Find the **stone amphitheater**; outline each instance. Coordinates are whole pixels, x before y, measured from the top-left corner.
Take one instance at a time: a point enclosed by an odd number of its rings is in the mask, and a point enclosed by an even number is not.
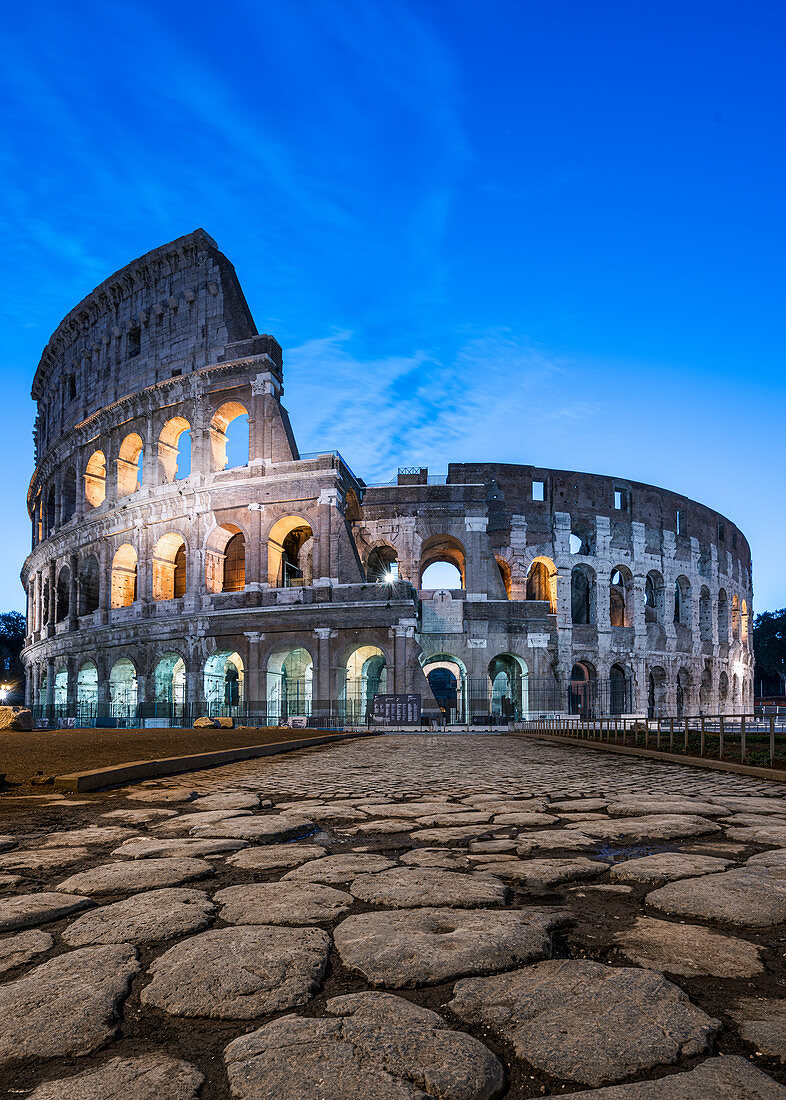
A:
[[[273,336],[258,334],[233,267],[206,232],[198,230],[135,260],[101,284],[66,316],[50,339],[35,374],[35,469],[27,495],[33,546],[21,572],[27,595],[28,634],[24,652],[29,706],[64,717],[183,722],[197,712],[242,714],[251,723],[289,716],[366,720],[377,698],[420,696],[423,712],[457,723],[500,721],[552,713],[682,715],[740,712],[752,704],[752,579],[749,543],[730,519],[675,492],[615,477],[508,464],[451,464],[441,477],[419,466],[404,467],[389,485],[364,483],[337,451],[299,452],[283,399],[282,350]]]

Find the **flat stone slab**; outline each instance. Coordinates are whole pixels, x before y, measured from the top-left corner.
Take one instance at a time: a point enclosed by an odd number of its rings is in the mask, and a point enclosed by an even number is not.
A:
[[[137,809],[127,808],[107,812],[99,815],[103,818],[118,820],[131,825],[140,825],[170,817],[176,816],[177,811],[158,808]]]
[[[490,821],[492,817],[492,812],[470,811],[463,812],[440,813],[425,815],[416,819],[416,823],[422,827],[449,827],[484,824]]]
[[[36,840],[36,849],[82,848],[114,844],[118,844],[136,834],[132,830],[119,826],[90,826],[83,828],[53,832],[42,838]]]
[[[377,835],[386,835],[406,833],[410,827],[406,821],[397,818],[393,819],[388,818],[368,821],[347,828],[343,828],[339,831],[348,835],[372,836]]]
[[[438,908],[417,909],[359,914],[347,917],[334,929],[334,942],[344,965],[361,972],[372,984],[394,988],[403,988],[436,983],[468,974],[485,974],[547,957],[551,954],[550,931],[567,922],[567,916],[555,910],[528,908],[516,910],[485,910]]]
[[[198,826],[190,831],[191,835],[220,838],[224,837],[251,840],[262,843],[307,836],[315,831],[316,827],[313,821],[272,814],[263,816],[238,817],[217,822],[211,825]]]
[[[579,1083],[596,1086],[705,1052],[721,1024],[694,1006],[683,991],[654,971],[611,967],[595,962],[575,960],[549,960],[527,968],[488,978],[469,978],[458,982],[449,1008],[466,1023],[489,1029],[510,1043],[518,1056],[544,1072]]]
[[[610,817],[636,817],[642,815],[691,815],[724,817],[729,815],[730,811],[722,805],[704,801],[688,799],[664,799],[660,800],[642,798],[638,799],[628,799],[610,802],[606,811]]]
[[[751,796],[724,796],[719,795],[716,799],[717,802],[737,812],[744,812],[778,814],[786,814],[786,800],[777,797]]]
[[[409,802],[376,804],[361,803],[359,808],[369,815],[375,815],[385,818],[406,818],[414,820],[420,817],[437,814],[441,816],[448,814],[461,814],[467,812],[467,808],[464,804],[438,801],[423,801],[421,802]]]
[[[756,1050],[770,1057],[777,1058],[782,1062],[786,1062],[786,999],[769,999],[761,997],[742,997],[726,1011],[737,1023],[740,1036],[747,1042],[752,1044]]]
[[[728,828],[726,834],[729,839],[745,843],[754,843],[778,845],[786,848],[786,825],[780,824],[762,825]]]
[[[567,829],[549,829],[539,833],[520,833],[517,838],[517,846],[516,850],[519,855],[527,856],[533,851],[566,850],[581,851],[597,847],[597,841],[591,837],[585,836],[577,830]]]
[[[253,816],[248,809],[227,809],[198,812],[186,812],[178,815],[158,825],[154,826],[153,831],[156,837],[173,837],[186,836],[191,832],[203,826],[208,826],[227,820],[233,820],[237,818],[249,818]]]
[[[18,895],[0,900],[0,932],[4,932],[27,928],[62,918],[87,907],[92,904],[88,897],[70,893],[46,892]]]
[[[437,868],[445,870],[466,871],[469,865],[467,855],[442,848],[415,848],[399,856],[400,863],[406,866],[415,866],[427,868]]]
[[[490,822],[485,825],[471,825],[451,827],[441,827],[418,829],[411,833],[412,839],[422,844],[442,844],[449,845],[466,843],[483,836],[487,836],[505,827]]]
[[[153,962],[150,968],[153,979],[141,992],[141,1001],[176,1016],[227,1019],[250,1019],[304,1004],[318,988],[328,961],[330,937],[321,929],[263,926],[239,926],[206,931],[171,948]]]
[[[130,840],[112,851],[111,855],[119,859],[140,859],[178,857],[197,857],[222,856],[248,848],[250,842],[230,839],[207,839],[192,837],[181,837],[161,840],[141,837]]]
[[[137,894],[130,898],[92,910],[69,925],[62,934],[63,941],[72,946],[120,943],[142,944],[160,941],[179,935],[201,931],[210,923],[215,909],[206,893],[192,889],[176,888],[156,890]]]
[[[480,840],[471,842],[469,846],[469,852],[474,853],[499,854],[504,853],[510,853],[516,850],[517,841],[511,837],[506,839],[488,840]]]
[[[322,884],[278,881],[274,882],[238,885],[220,890],[215,894],[215,901],[221,905],[219,917],[230,924],[243,925],[272,924],[303,925],[324,923],[344,915],[354,903],[354,899],[350,894]]]
[[[366,902],[400,908],[428,906],[454,906],[462,909],[504,904],[510,891],[499,879],[480,878],[435,868],[398,867],[381,873],[361,875],[352,882],[349,888],[352,896]]]
[[[259,807],[260,800],[259,795],[252,792],[239,791],[220,793],[199,797],[192,805],[196,812],[235,810],[252,810]]]
[[[327,848],[317,845],[291,843],[247,848],[228,857],[226,861],[229,865],[247,870],[269,871],[290,869],[307,862],[317,860],[327,855]]]
[[[73,866],[90,858],[95,858],[95,853],[86,848],[76,848],[71,849],[31,850],[18,850],[0,855],[0,870],[7,871],[19,871],[33,876],[46,874]]]
[[[776,877],[775,868],[746,866],[721,873],[669,883],[645,896],[647,904],[672,915],[703,919],[750,927],[766,927],[786,921],[786,878]]]
[[[20,884],[23,880],[23,876],[3,873],[0,873],[0,888],[14,888]]]
[[[190,802],[198,797],[198,792],[192,789],[168,787],[170,788],[142,788],[127,792],[125,796],[128,800],[149,803],[161,802],[171,804],[185,803]]]
[[[161,887],[176,886],[214,874],[212,866],[203,860],[190,858],[139,859],[100,865],[74,875],[57,885],[56,890],[81,893],[90,896],[105,894],[145,891]]]
[[[285,1016],[233,1041],[223,1051],[233,1100],[404,1100],[488,1100],[501,1092],[506,1078],[500,1062],[482,1043],[467,1034],[450,1029],[439,1015],[388,993],[364,992],[330,999],[325,1006],[333,1019]]]
[[[776,869],[781,873],[786,872],[786,849],[777,849],[771,851],[760,853],[750,857],[744,866],[755,869],[759,869],[771,867]]]
[[[197,1100],[204,1078],[196,1067],[186,1062],[157,1052],[136,1057],[114,1057],[97,1069],[91,1069],[73,1076],[50,1081],[40,1085],[29,1095],[31,1100],[119,1100],[160,1100],[165,1097],[169,1100]]]
[[[16,847],[18,843],[18,838],[8,835],[0,835],[0,852],[4,852],[12,849]]]
[[[680,815],[666,814],[653,814],[648,816],[623,818],[605,821],[587,821],[567,826],[569,830],[576,829],[586,836],[607,840],[665,840],[718,833],[722,830],[720,825],[706,818],[684,814]]]
[[[48,933],[37,929],[22,932],[0,940],[0,975],[29,962],[51,949],[54,944],[54,938]]]
[[[726,1056],[708,1059],[690,1071],[677,1073],[652,1081],[635,1082],[596,1090],[570,1093],[571,1100],[786,1100],[786,1088],[739,1056]]]
[[[758,947],[752,943],[715,932],[700,926],[668,922],[646,917],[638,917],[631,929],[618,933],[614,938],[622,953],[630,962],[642,967],[688,977],[710,976],[720,978],[742,979],[754,976],[764,970]]]
[[[608,804],[608,800],[595,798],[579,798],[550,802],[548,805],[548,810],[562,814],[578,812],[580,813],[604,810]]]
[[[492,874],[507,882],[537,890],[545,890],[563,883],[591,879],[608,870],[608,863],[583,857],[565,858],[514,860],[484,864],[478,864],[478,869]]]
[[[114,1035],[117,1025],[116,1007],[126,994],[130,980],[139,969],[134,948],[127,944],[85,948],[69,952],[40,965],[19,979],[0,985],[0,1066],[32,1058],[67,1057],[87,1054],[99,1047]]]
[[[631,859],[614,865],[610,870],[610,878],[616,882],[631,883],[651,883],[657,881],[672,881],[725,871],[731,865],[731,861],[716,857],[678,853],[660,853],[653,855]]]
[[[284,880],[319,882],[330,885],[346,883],[365,873],[375,873],[397,867],[396,862],[378,854],[358,854],[349,853],[328,856],[306,863],[288,872],[283,876]]]

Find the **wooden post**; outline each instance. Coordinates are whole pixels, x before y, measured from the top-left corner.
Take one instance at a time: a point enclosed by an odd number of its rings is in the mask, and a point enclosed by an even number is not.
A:
[[[723,760],[724,736],[724,719],[722,715],[719,722],[719,758]]]
[[[688,750],[689,734],[689,721],[687,717],[685,717],[684,736],[684,751],[686,755]]]
[[[744,765],[746,756],[746,719],[744,714],[741,718],[740,737],[740,762]]]
[[[769,721],[769,745],[770,767],[774,766],[775,750],[775,719],[773,715],[771,715]]]

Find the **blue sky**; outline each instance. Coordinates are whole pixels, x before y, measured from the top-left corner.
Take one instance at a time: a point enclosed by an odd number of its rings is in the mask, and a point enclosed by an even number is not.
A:
[[[752,541],[757,609],[786,606],[784,474],[784,88],[782,56],[786,8],[774,3],[647,2],[404,0],[230,0],[221,5],[75,2],[13,6],[4,13],[0,219],[6,280],[0,301],[5,412],[0,608],[23,605],[17,574],[30,542],[24,500],[32,463],[30,382],[42,348],[63,315],[106,276],[143,252],[202,225],[234,262],[260,331],[274,332],[285,351],[285,397],[302,450],[336,446],[366,480],[390,480],[399,465],[426,464],[441,473],[449,460],[501,460],[610,473],[675,488],[728,514]]]

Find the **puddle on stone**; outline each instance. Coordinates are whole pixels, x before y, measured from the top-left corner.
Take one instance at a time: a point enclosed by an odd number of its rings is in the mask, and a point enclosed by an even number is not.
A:
[[[646,844],[618,845],[599,845],[596,849],[596,855],[604,861],[614,864],[636,858],[657,854],[672,852],[681,852],[679,845],[655,842]]]

